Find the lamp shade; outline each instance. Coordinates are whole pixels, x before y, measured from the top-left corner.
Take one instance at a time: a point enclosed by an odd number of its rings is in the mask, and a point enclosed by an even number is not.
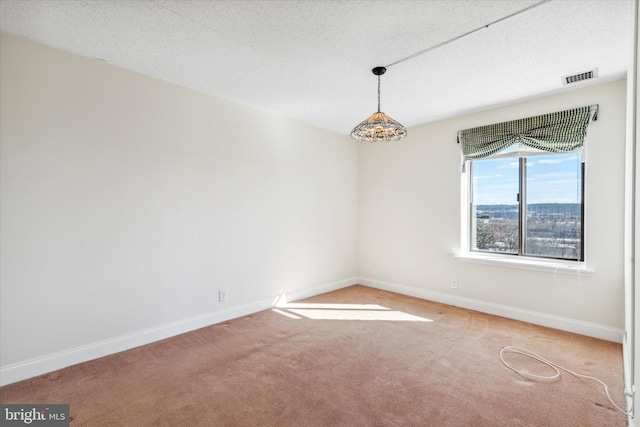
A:
[[[375,142],[386,142],[399,140],[407,136],[407,131],[405,127],[387,115],[383,112],[378,111],[374,113],[355,127],[351,133],[351,137],[360,141]]]

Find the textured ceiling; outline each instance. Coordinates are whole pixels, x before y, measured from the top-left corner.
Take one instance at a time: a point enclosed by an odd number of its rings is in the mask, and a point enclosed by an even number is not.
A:
[[[535,4],[541,0],[443,0],[439,1],[259,0],[231,1],[147,0],[0,0],[0,30],[220,97],[269,111],[344,134],[377,109],[377,82],[371,68],[389,64],[476,29],[483,29],[428,53],[389,67],[382,79],[382,110],[407,127],[573,88],[562,86],[561,76],[598,68],[599,78],[572,86],[579,87],[625,77],[630,52],[632,0],[554,0],[487,27],[482,27]]]

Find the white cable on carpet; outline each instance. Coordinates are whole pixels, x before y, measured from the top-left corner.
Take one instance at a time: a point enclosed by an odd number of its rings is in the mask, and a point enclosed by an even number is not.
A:
[[[501,349],[500,354],[501,361],[510,369],[522,376],[537,379],[551,380],[560,377],[560,370],[565,371],[577,377],[595,380],[603,386],[607,397],[614,407],[626,415],[631,415],[633,410],[626,411],[618,406],[612,399],[609,393],[608,387],[604,382],[597,378],[585,375],[579,374],[556,364],[544,358],[529,350],[515,346],[506,346]],[[523,355],[536,360],[554,369],[556,373],[551,376],[538,375],[519,370],[515,368],[505,361],[503,354],[505,351],[509,351]]]

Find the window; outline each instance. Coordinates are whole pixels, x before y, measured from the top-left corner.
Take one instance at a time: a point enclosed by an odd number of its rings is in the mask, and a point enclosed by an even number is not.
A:
[[[470,233],[469,249],[473,251],[583,261],[583,166],[579,152],[521,157],[493,158],[470,161],[469,205]]]
[[[464,187],[466,197],[463,228],[468,239],[468,251],[477,253],[482,252],[507,256],[511,259],[521,256],[561,260],[584,261],[584,175],[585,169],[583,148],[589,122],[597,120],[598,104],[585,107],[458,131],[458,141],[462,150],[464,165],[463,170],[468,169]]]

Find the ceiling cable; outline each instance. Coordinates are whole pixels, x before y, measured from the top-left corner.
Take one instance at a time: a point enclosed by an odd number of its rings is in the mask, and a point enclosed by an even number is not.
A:
[[[483,26],[475,29],[451,39],[416,53],[385,66],[387,68],[400,63],[417,57],[439,48],[452,42],[460,39],[495,24],[508,19],[517,15],[521,14],[551,1],[552,0],[544,0],[521,10],[499,19]]]

